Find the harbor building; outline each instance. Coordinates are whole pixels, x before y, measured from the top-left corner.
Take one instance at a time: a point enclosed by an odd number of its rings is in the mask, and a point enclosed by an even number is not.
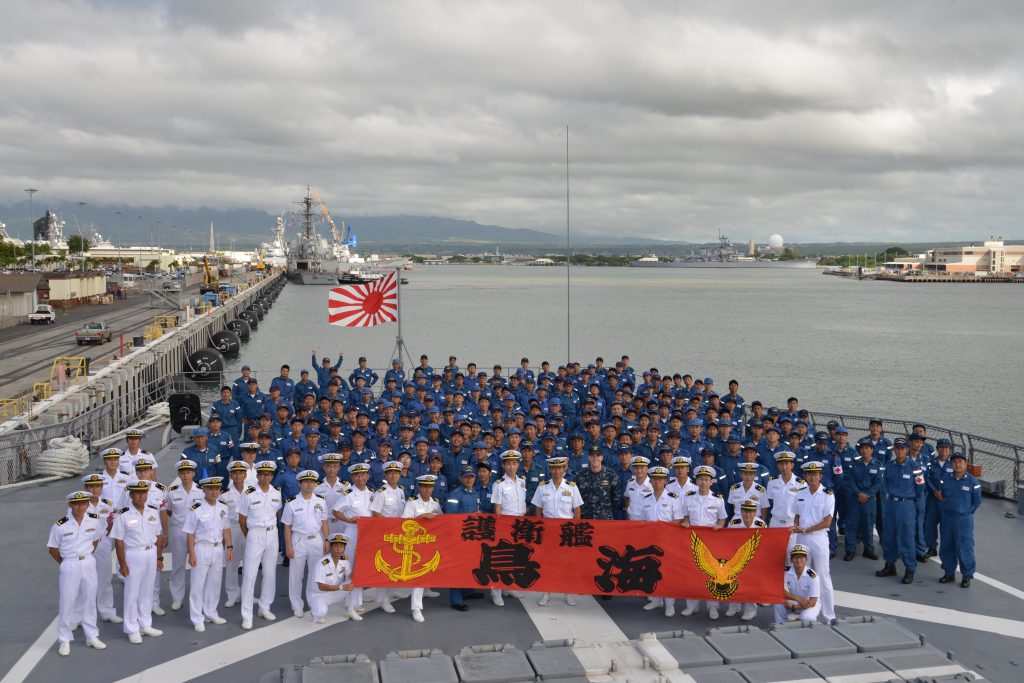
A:
[[[980,272],[989,274],[1021,272],[1022,265],[1024,265],[1024,245],[1005,245],[1002,237],[991,237],[980,246],[974,245],[958,247],[937,248],[927,252],[921,264],[922,269],[927,272],[970,273]]]

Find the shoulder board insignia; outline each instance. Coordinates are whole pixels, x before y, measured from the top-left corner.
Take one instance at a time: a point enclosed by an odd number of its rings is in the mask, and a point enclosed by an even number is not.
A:
[[[757,527],[765,527],[767,526],[763,520],[759,518],[755,518],[754,522],[754,526]]]
[[[723,498],[722,494],[718,493],[712,493],[713,496],[719,498]]]
[[[417,497],[415,496],[411,496],[407,499],[410,501],[412,501],[416,500]]]
[[[295,500],[297,498],[293,496],[294,497],[289,497],[284,500],[286,501],[284,502],[289,503]]]
[[[735,483],[729,488],[732,489],[737,489],[742,485],[739,483]]]
[[[280,492],[281,490],[280,488],[272,485],[271,487],[272,489]]]
[[[102,502],[110,506],[112,506],[112,502],[109,500],[102,498],[101,497],[101,502]]]
[[[154,483],[155,488],[159,489],[160,490],[166,490],[166,487],[162,484],[158,482]]]
[[[651,492],[644,494],[642,497],[646,499],[647,498],[653,496],[653,492]]]
[[[729,525],[732,526],[738,526],[742,524],[742,519],[738,518],[734,518],[730,520]]]
[[[833,493],[832,489],[826,488],[824,490],[825,494],[829,495],[833,495]]]
[[[97,519],[99,518],[99,515],[95,513],[89,512],[86,513],[90,518]]]
[[[123,507],[116,512],[120,514],[121,514],[125,513],[129,511],[129,507]]]
[[[325,566],[330,564],[330,560],[326,558],[322,560],[322,564],[325,565]]]
[[[569,481],[567,482],[570,487],[575,487],[576,485],[575,481]]]
[[[64,517],[60,519],[55,523],[59,526],[62,525],[67,522],[69,518],[68,517]]]
[[[350,488],[346,488],[348,489],[343,489],[342,492],[345,495],[349,495],[352,491],[354,489]]]
[[[809,577],[813,578],[817,577],[817,576],[816,572],[812,569],[808,568],[806,571]]]
[[[759,484],[755,484],[755,489],[759,491],[759,492],[763,492],[766,490],[763,486]]]
[[[697,494],[695,490],[688,490],[685,495],[689,496]]]
[[[679,497],[678,494],[677,494],[673,492],[667,492],[667,495],[672,498],[677,498]]]
[[[176,490],[181,487],[177,484],[176,484],[169,486],[169,490],[173,491]]]
[[[197,502],[192,505],[189,509],[192,510],[198,509],[201,505],[201,503],[200,502]]]
[[[315,496],[322,499],[325,499],[325,496],[319,493],[314,493]]]
[[[226,506],[228,504],[223,501],[219,499],[218,498],[217,502]]]
[[[159,510],[160,509],[159,506],[147,503],[147,507],[155,510]]]
[[[431,498],[432,501],[436,503],[439,502],[437,498]]]
[[[801,484],[805,484],[807,482],[801,478],[797,477],[796,480],[797,483]]]
[[[775,475],[770,477],[770,480],[776,480],[780,478],[780,475]]]
[[[244,492],[245,493],[247,494],[252,493],[256,491],[256,488],[253,486],[249,486],[251,487],[246,488]]]

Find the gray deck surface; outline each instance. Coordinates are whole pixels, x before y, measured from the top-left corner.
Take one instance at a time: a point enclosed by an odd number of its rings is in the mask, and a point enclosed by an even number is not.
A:
[[[319,655],[364,653],[376,661],[393,651],[436,647],[453,656],[465,645],[509,643],[525,650],[542,637],[519,601],[507,597],[505,608],[495,608],[487,599],[472,601],[469,613],[453,612],[443,591],[441,598],[425,600],[426,624],[416,624],[410,619],[407,599],[395,603],[398,612],[392,616],[372,609],[361,623],[348,622],[335,625],[205,675],[200,680],[254,680],[267,671],[289,663],[302,664]],[[56,564],[46,555],[45,542],[49,527],[60,514],[65,493],[78,487],[70,480],[0,492],[0,513],[6,521],[2,531],[4,552],[0,575],[8,586],[0,628],[0,672],[7,673],[56,616]],[[119,625],[100,623],[100,631],[109,648],[101,653],[84,647],[79,631],[70,657],[58,657],[54,643],[28,679],[34,681],[74,680],[78,683],[107,683],[242,634],[237,606],[220,612],[230,622],[223,626],[209,625],[203,635],[193,632],[185,609],[153,620],[166,634],[136,647],[128,643]],[[878,579],[872,574],[882,564],[861,558],[843,563],[840,556],[831,563],[835,590],[1014,620],[1024,625],[1024,601],[977,579],[968,591],[955,584],[937,584],[942,569],[933,561],[919,568],[916,583],[905,587],[896,579]],[[908,630],[924,634],[928,643],[943,652],[952,651],[958,661],[992,681],[1018,681],[1024,678],[1021,638],[904,617],[899,620]],[[979,572],[1019,589],[1024,585],[1024,564],[1020,550],[1024,536],[1024,519],[1003,516],[1015,506],[986,498],[976,519]],[[739,625],[738,617],[712,622],[704,615],[666,619],[658,612],[642,612],[640,598],[619,599],[597,602],[629,639],[651,631],[690,630],[702,635],[707,628]],[[158,454],[161,481],[169,482],[180,445],[175,443]],[[274,609],[280,620],[291,618],[285,595],[287,570],[278,570],[278,596]],[[753,624],[767,630],[771,620],[770,609],[762,608]],[[866,613],[848,607],[838,607],[839,617]],[[153,448],[158,435],[151,432],[144,447]],[[115,581],[115,604],[120,608],[120,584]],[[551,615],[567,608],[552,600]],[[170,602],[165,585],[162,603],[166,610]],[[256,618],[257,630],[269,623]]]

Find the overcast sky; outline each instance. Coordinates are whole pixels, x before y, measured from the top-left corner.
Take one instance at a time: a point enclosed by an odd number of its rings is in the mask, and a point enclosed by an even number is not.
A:
[[[283,212],[312,184],[338,216],[426,214],[557,232],[565,229],[565,125],[570,125],[572,228],[580,235],[621,234],[688,240],[713,239],[719,228],[738,242],[779,232],[789,241],[974,240],[993,234],[1023,238],[1024,92],[1024,3],[926,0],[833,2],[819,0],[674,2],[608,1],[337,2],[256,0],[107,1],[3,0],[0,11],[0,202],[20,201],[29,185],[51,198],[100,204],[248,207]]]

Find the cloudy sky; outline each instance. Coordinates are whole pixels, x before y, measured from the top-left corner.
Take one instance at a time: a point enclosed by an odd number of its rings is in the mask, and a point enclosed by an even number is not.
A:
[[[281,213],[312,183],[339,216],[424,214],[557,232],[565,228],[565,125],[570,127],[573,229],[581,235],[622,234],[689,240],[712,239],[720,228],[738,241],[782,232],[788,241],[975,240],[991,233],[1022,238],[1024,159],[1024,41],[1020,41],[1024,4],[1010,0],[979,3],[938,0],[835,2],[803,0],[735,2],[576,1],[368,2],[249,0],[3,0],[0,14],[0,203],[20,202],[31,185],[52,198],[101,204],[251,207]]]

